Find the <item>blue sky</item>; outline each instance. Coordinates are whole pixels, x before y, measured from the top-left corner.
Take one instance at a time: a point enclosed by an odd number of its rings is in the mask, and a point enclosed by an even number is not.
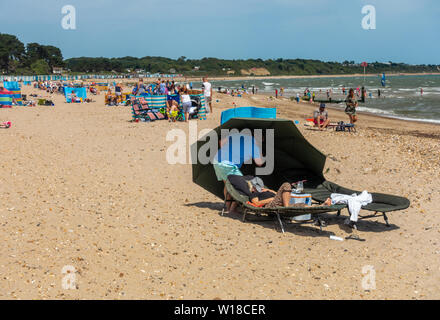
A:
[[[440,23],[440,1],[436,0],[233,0],[48,0],[41,1],[26,0],[14,0],[2,5],[0,12],[0,32],[14,34],[24,43],[33,42],[58,46],[66,58],[84,56],[101,57],[142,56],[162,56],[174,58],[185,56],[189,58],[215,57],[230,59],[255,58],[307,58],[328,61],[390,61],[417,64],[440,64],[440,43],[439,39]],[[64,30],[61,26],[62,15],[61,8],[65,5],[72,5],[76,7],[77,30]],[[361,26],[362,15],[361,10],[364,5],[374,5],[376,9],[377,30],[364,30]]]

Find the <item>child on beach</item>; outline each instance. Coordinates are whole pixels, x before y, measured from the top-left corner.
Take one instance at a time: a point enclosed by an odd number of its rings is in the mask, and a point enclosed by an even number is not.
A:
[[[168,107],[168,112],[169,122],[176,122],[176,119],[178,115],[179,109],[179,107],[177,101],[173,100],[172,99],[171,106]]]

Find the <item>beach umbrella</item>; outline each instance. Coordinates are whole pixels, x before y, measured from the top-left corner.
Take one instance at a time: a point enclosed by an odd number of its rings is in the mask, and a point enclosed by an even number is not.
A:
[[[291,120],[279,119],[231,118],[229,121],[218,127],[192,145],[191,150],[192,155],[199,155],[199,152],[204,153],[207,148],[206,144],[210,143],[209,136],[215,136],[220,141],[222,129],[236,129],[240,131],[245,129],[249,129],[253,132],[257,129],[262,129],[263,137],[263,155],[267,156],[267,152],[271,149],[268,143],[264,143],[264,138],[268,136],[268,130],[273,130],[274,143],[273,148],[274,170],[270,176],[260,176],[269,188],[276,190],[285,182],[296,182],[302,180],[307,180],[305,187],[316,187],[325,180],[322,173],[327,157],[309,143]],[[192,170],[193,182],[209,192],[223,199],[223,191],[224,185],[222,181],[218,181],[212,163],[215,153],[211,154],[208,153],[211,161],[207,164],[201,163],[198,156],[193,161]],[[244,164],[241,170],[243,174],[255,175],[256,164]]]

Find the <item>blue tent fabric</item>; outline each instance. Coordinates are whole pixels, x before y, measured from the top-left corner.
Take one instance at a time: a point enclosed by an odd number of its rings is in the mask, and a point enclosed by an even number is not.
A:
[[[272,119],[276,119],[276,108],[268,108],[248,107],[240,107],[226,110],[222,112],[221,117],[221,123],[222,125],[228,121],[232,118],[255,118]]]
[[[71,96],[72,92],[74,92],[78,98],[82,98],[83,102],[87,97],[87,92],[85,87],[77,88],[68,87],[64,87],[64,91],[67,103],[71,103]]]

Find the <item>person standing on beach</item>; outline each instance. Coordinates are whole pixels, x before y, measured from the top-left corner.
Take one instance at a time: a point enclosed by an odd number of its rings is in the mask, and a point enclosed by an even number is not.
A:
[[[275,89],[275,97],[278,98],[278,89]]]
[[[382,97],[381,96],[381,92],[379,88],[378,90],[378,98]]]
[[[203,81],[202,86],[203,92],[205,99],[206,104],[209,105],[209,108],[207,108],[207,111],[211,113],[213,112],[212,103],[212,86],[210,82],[209,83],[206,77],[202,79],[204,80]]]
[[[362,87],[361,90],[361,99],[362,103],[365,103],[366,101],[367,93],[365,87]]]
[[[143,79],[140,79],[139,82],[138,88],[137,95],[142,95],[146,93],[146,89],[144,83],[143,84]]]
[[[185,115],[185,122],[188,122],[189,120],[189,112],[192,106],[192,104],[190,96],[186,87],[182,87],[179,92],[181,99],[183,111]]]
[[[346,107],[345,112],[349,117],[351,125],[352,124],[354,124],[357,120],[356,109],[358,105],[358,104],[357,100],[355,96],[354,89],[350,88],[349,93],[346,100]]]
[[[423,95],[424,91],[423,92],[423,88],[421,88],[421,95]]]
[[[122,84],[116,84],[115,89],[115,93],[117,101],[117,103],[119,103],[119,99],[120,99],[120,103],[124,102],[123,101],[122,94]]]

